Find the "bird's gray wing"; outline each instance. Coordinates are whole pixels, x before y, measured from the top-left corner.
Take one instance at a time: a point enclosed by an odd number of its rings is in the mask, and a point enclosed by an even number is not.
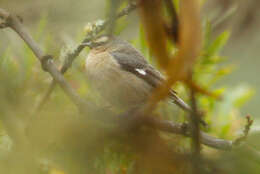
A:
[[[163,75],[148,63],[138,50],[132,47],[129,50],[129,46],[127,50],[115,50],[111,52],[110,53],[121,67],[124,70],[130,72],[134,74],[138,77],[142,79],[155,88],[162,84],[162,83],[165,79]],[[191,109],[181,98],[177,96],[176,92],[172,90],[170,90],[169,96],[176,105],[189,112],[191,111]]]
[[[156,87],[157,87],[163,82],[164,78],[159,71],[158,71],[149,64],[148,63],[138,52],[135,52],[129,53],[129,50],[127,53],[120,51],[115,51],[111,52],[111,54],[115,59],[119,65],[120,65],[123,70],[130,72],[134,74],[138,77],[142,79],[155,88]]]

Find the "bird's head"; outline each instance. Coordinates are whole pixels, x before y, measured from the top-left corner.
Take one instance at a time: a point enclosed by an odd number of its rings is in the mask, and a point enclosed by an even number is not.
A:
[[[88,42],[84,43],[85,46],[87,46],[92,49],[100,47],[107,47],[111,41],[112,39],[112,37],[111,36],[103,35],[101,36],[100,36]]]
[[[96,38],[89,42],[88,42],[84,44],[92,49],[98,49],[100,48],[105,49],[116,49],[120,47],[122,47],[130,44],[127,43],[127,42],[115,36],[101,35],[103,36],[100,36]]]

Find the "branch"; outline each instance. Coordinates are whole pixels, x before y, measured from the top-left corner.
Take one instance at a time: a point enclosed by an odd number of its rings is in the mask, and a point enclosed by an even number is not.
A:
[[[47,71],[70,98],[73,102],[83,114],[88,115],[94,114],[96,119],[101,119],[95,116],[102,113],[107,112],[107,114],[102,117],[103,121],[111,120],[115,119],[115,116],[105,110],[95,107],[92,103],[84,101],[80,97],[65,79],[61,73],[56,67],[53,62],[52,56],[44,54],[43,50],[39,46],[33,39],[22,24],[18,17],[10,14],[6,11],[0,8],[0,26],[9,27],[15,31],[25,42],[29,46],[36,57],[40,62],[44,71]],[[142,125],[147,125],[147,126],[156,128],[159,130],[171,133],[178,134],[190,137],[191,135],[189,126],[182,124],[177,124],[167,121],[157,119],[153,117],[144,116],[140,117],[137,117],[136,121]],[[231,141],[216,138],[209,135],[203,132],[200,132],[201,136],[201,142],[206,145],[217,149],[224,150],[231,150],[233,146],[233,142]],[[122,121],[129,125],[129,123],[124,114],[123,116],[119,117],[121,122]]]
[[[0,19],[1,17],[2,21],[0,24],[0,26],[10,27],[12,29],[20,36],[29,47],[40,62],[43,70],[49,72],[53,78],[60,86],[66,93],[75,104],[82,110],[86,104],[69,84],[53,63],[52,56],[45,54],[38,44],[36,43],[26,29],[22,24],[19,17],[16,16],[8,13],[8,12],[3,9],[0,9]]]
[[[191,113],[190,114],[190,120],[191,128],[191,133],[192,143],[191,141],[192,149],[192,170],[193,172],[191,173],[197,174],[202,173],[200,167],[197,167],[200,165],[201,161],[201,143],[200,138],[200,120],[198,112],[197,104],[195,96],[195,90],[192,88],[190,88],[190,92],[191,104],[193,112]],[[192,79],[192,75],[191,72],[188,78],[188,79]]]
[[[183,123],[181,124],[175,123],[168,121],[155,119],[150,117],[148,121],[147,119],[147,123],[151,126],[155,127],[161,131],[177,134],[187,136],[187,137],[191,137],[192,136],[191,131],[192,130],[188,124]],[[205,133],[201,131],[200,132],[200,139],[201,143],[205,145],[216,149],[228,151],[232,149],[233,147],[233,143],[232,141],[216,138]]]
[[[135,109],[117,117],[117,120],[113,120],[113,122],[116,122],[119,128],[116,129],[117,132],[122,132],[124,135],[127,131],[136,129],[136,127],[144,125],[153,128],[160,130],[158,131],[166,132],[174,134],[183,135],[181,136],[191,137],[193,136],[192,131],[193,129],[189,124],[185,123],[175,123],[171,121],[163,120],[156,118],[157,117],[153,115],[147,116],[149,115],[143,115],[139,114],[139,112]],[[229,151],[232,150],[232,149],[234,145],[233,141],[227,140],[222,139],[214,137],[202,131],[199,132],[200,136],[200,142],[205,145],[219,150]],[[114,119],[116,118],[112,118],[110,119]]]
[[[250,115],[248,115],[246,116],[247,122],[247,123],[244,128],[243,133],[243,135],[235,140],[234,143],[234,144],[239,145],[244,142],[245,142],[245,141],[247,138],[250,130],[253,123],[253,121]]]
[[[111,21],[112,20],[105,20],[107,21],[99,20],[93,24],[89,24],[90,26],[89,30],[86,36],[80,44],[70,53],[65,56],[65,60],[61,69],[61,72],[64,73],[71,67],[72,63],[75,59],[85,47],[86,45],[84,44],[94,39],[98,34],[104,30]],[[137,4],[133,2],[132,2],[124,9],[118,14],[117,13],[116,19],[118,19],[129,14],[131,12],[137,7]]]
[[[80,44],[76,46],[76,48],[72,51],[65,55],[63,64],[60,71],[63,74],[70,68],[73,62],[80,53],[86,46],[85,42],[86,43],[89,42],[92,40],[107,27],[110,23],[112,19],[104,21],[103,20],[99,20],[94,23],[88,23],[86,30],[87,30],[87,34],[86,36]],[[42,108],[49,98],[56,85],[55,79],[54,81],[53,79],[47,91],[42,99],[36,107],[36,110],[34,111],[38,111]],[[124,9],[119,13],[117,14],[116,19],[118,19],[129,14],[131,12],[137,7],[137,4],[134,2],[132,2]]]
[[[172,40],[174,42],[178,43],[179,39],[178,41],[179,33],[179,21],[178,16],[176,10],[176,6],[175,8],[172,0],[164,0],[167,10],[170,15],[171,18],[170,25],[166,25],[165,23],[165,26],[166,32]]]

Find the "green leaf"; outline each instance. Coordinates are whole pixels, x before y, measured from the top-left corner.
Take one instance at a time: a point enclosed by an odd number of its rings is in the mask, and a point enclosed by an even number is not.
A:
[[[177,12],[179,12],[179,7],[180,1],[178,0],[173,0],[173,2]]]
[[[253,95],[254,95],[255,91],[253,89],[246,86],[241,86],[241,87],[237,89],[236,93],[235,93],[238,97],[234,102],[234,106],[236,107],[240,107],[244,105],[248,100],[250,100]]]
[[[221,33],[209,47],[207,51],[207,55],[210,57],[218,53],[223,47],[226,43],[229,38],[230,34],[230,32],[226,31],[222,33]]]
[[[118,20],[117,21],[115,28],[114,34],[117,35],[118,35],[127,28],[128,24],[128,22],[124,17]]]
[[[46,28],[48,21],[47,22],[48,17],[47,19],[47,14],[43,14],[37,26],[35,37],[36,40],[40,40],[46,37],[45,30],[47,27]]]

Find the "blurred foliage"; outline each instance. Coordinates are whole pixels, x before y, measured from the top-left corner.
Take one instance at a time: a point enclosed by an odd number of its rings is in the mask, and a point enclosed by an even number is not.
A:
[[[156,151],[163,156],[170,150],[181,152],[189,151],[189,140],[183,137],[159,133],[154,135],[147,131],[137,137],[130,135],[125,139],[111,139],[105,136],[105,131],[80,116],[77,109],[60,88],[56,88],[44,109],[36,115],[32,115],[36,104],[41,99],[52,79],[48,74],[42,71],[40,65],[27,45],[23,44],[15,47],[11,45],[0,55],[0,117],[2,121],[0,144],[0,160],[6,161],[0,164],[0,173],[22,173],[18,164],[22,161],[15,155],[16,150],[7,135],[11,128],[5,126],[13,115],[24,120],[23,124],[33,127],[34,132],[28,132],[29,136],[33,142],[33,148],[28,150],[22,160],[27,159],[27,155],[47,160],[41,167],[39,171],[43,173],[56,174],[85,173],[85,171],[110,174],[117,173],[136,173],[136,161],[140,160],[142,165],[146,165],[152,169],[158,164],[165,171],[166,161],[156,161],[147,151]],[[201,95],[197,96],[199,107],[205,114],[205,119],[209,126],[208,133],[227,139],[235,139],[238,135],[246,122],[239,110],[250,98],[255,93],[251,87],[241,84],[236,87],[222,86],[218,85],[219,80],[232,72],[234,66],[225,63],[226,57],[221,56],[220,52],[231,34],[226,30],[214,39],[211,34],[212,28],[210,21],[205,20],[203,27],[204,37],[203,48],[194,70],[194,81],[204,88],[219,95],[222,99]],[[259,163],[255,162],[250,154],[246,154],[242,151],[218,152],[209,148],[203,147],[205,158],[209,158],[216,171],[212,169],[204,173],[260,173]],[[82,54],[65,76],[73,87],[83,97],[101,105],[102,101],[89,89],[85,79],[83,66],[86,53]],[[70,49],[75,46],[74,42],[67,41],[67,46],[60,50],[52,50],[55,43],[53,36],[49,34],[46,25],[48,19],[43,17],[34,32],[34,37],[42,46],[46,52],[52,51],[56,57],[55,62],[60,65],[62,61],[62,56]],[[158,111],[165,118],[175,121],[181,121],[185,120],[183,111],[164,103],[159,106]],[[138,48],[151,63],[155,64],[147,47],[143,28],[140,27],[139,36],[130,41]],[[188,88],[182,84],[178,84],[174,87],[180,96],[188,101]],[[118,20],[115,30],[116,35],[121,33],[127,25],[127,18]],[[165,138],[172,149],[167,149],[163,141],[151,142],[153,136],[160,136]],[[258,138],[249,138],[250,143],[259,149]],[[77,44],[85,33],[79,33]],[[171,52],[177,55],[178,49],[172,48]],[[254,137],[259,137],[259,132],[252,133]],[[10,154],[13,158],[1,154]],[[145,157],[150,163],[145,163]],[[10,164],[12,164],[12,171],[10,172]],[[156,147],[164,149],[159,151]],[[183,161],[178,157],[179,163]],[[160,146],[155,146],[157,142]],[[179,3],[175,0],[175,4]]]

